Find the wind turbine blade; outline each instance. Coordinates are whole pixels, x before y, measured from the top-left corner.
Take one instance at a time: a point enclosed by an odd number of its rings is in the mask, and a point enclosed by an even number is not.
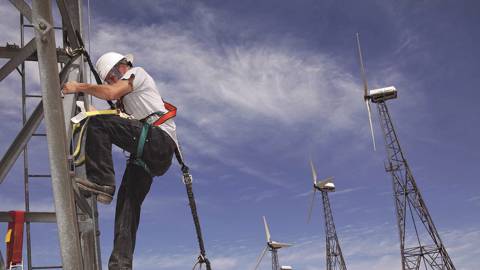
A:
[[[364,86],[364,98],[367,99],[368,93],[368,86],[367,82],[365,69],[364,66],[362,53],[360,43],[359,34],[357,31],[356,35],[357,47],[358,51],[359,61],[361,72],[363,82]]]
[[[272,247],[276,249],[287,247],[290,247],[294,245],[292,244],[279,242],[273,241],[272,243]]]
[[[257,269],[259,266],[263,258],[266,253],[267,249],[267,246],[266,246],[261,253],[258,259],[257,260],[256,266],[255,266],[254,270],[258,270]]]
[[[367,108],[369,121],[370,129],[372,140],[374,151],[376,151],[376,146],[374,134],[372,119],[371,113],[371,109],[369,100],[366,99],[365,102]]]
[[[328,182],[333,182],[334,178],[333,176],[330,176],[328,177],[323,181]]]
[[[271,242],[271,237],[269,227],[266,220],[265,216],[263,216],[263,218],[265,229],[267,242],[271,243],[269,242]]]
[[[310,158],[310,162],[312,173],[313,183],[315,186],[317,179],[317,173],[314,165],[311,159]]]
[[[311,203],[309,209],[307,223],[309,223],[311,219],[311,216],[314,204],[315,197],[316,193],[316,189],[314,187],[313,191]]]

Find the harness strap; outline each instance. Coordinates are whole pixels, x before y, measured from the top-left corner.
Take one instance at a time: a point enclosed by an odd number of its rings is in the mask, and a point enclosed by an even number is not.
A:
[[[186,189],[192,216],[194,223],[195,228],[200,251],[200,254],[197,259],[197,263],[194,266],[194,270],[196,265],[200,265],[200,270],[203,263],[205,264],[207,270],[211,270],[211,266],[210,262],[206,256],[206,254],[200,223],[193,191],[192,184],[192,176],[188,172],[183,174],[184,182]]]
[[[85,112],[87,117],[99,115],[118,115],[119,113],[119,111],[115,109],[111,109],[113,110],[98,110]]]
[[[164,101],[164,105],[168,112],[164,113],[161,115],[160,115],[157,113],[155,113],[161,117],[152,124],[154,126],[158,126],[162,124],[168,120],[176,116],[177,108],[173,105],[169,103]]]
[[[177,108],[173,105],[169,103],[164,101],[164,105],[167,110],[169,110],[165,113],[161,112],[155,112],[150,115],[157,115],[159,118],[152,123],[148,121],[148,119],[145,120],[138,140],[137,149],[135,154],[130,160],[132,163],[142,167],[148,174],[152,175],[151,170],[142,158],[144,149],[145,142],[149,131],[150,127],[154,126],[158,126],[164,123],[168,120],[176,116]],[[177,157],[177,160],[179,160],[177,155],[178,147],[176,147],[175,153]],[[182,166],[182,172],[184,166],[183,161],[181,162]]]
[[[181,170],[183,174],[189,174],[189,167],[187,167],[183,160],[183,157],[180,151],[179,146],[177,146],[175,150],[175,155],[177,160],[181,167]]]
[[[7,268],[12,268],[10,267],[22,265],[23,237],[23,231],[25,219],[25,211],[10,211],[9,213],[12,219],[12,221],[8,223],[8,229],[7,234],[5,238],[5,241],[7,245],[7,259],[6,263]]]
[[[86,118],[97,115],[118,115],[122,116],[121,112],[120,111],[115,109],[107,110],[103,110],[87,111],[85,107],[85,105],[83,101],[76,101],[76,105],[80,108],[80,112],[78,114],[71,118],[71,121],[76,124],[79,123]]]
[[[138,141],[137,148],[137,150],[134,156],[130,158],[130,162],[137,165],[141,167],[150,175],[152,175],[151,171],[148,166],[142,158],[146,139],[149,130],[151,126],[151,125],[146,122],[144,122]]]

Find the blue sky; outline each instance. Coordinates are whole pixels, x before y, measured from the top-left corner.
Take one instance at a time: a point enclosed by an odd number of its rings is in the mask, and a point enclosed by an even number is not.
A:
[[[124,1],[91,2],[91,55],[95,58],[109,50],[135,54],[136,64],[145,68],[155,79],[163,97],[179,107],[178,134],[194,177],[194,185],[208,253],[215,269],[252,268],[265,243],[261,217],[266,214],[274,240],[295,243],[294,247],[280,251],[280,263],[297,269],[316,270],[325,268],[323,217],[320,200],[316,201],[312,221],[306,224],[311,187],[308,159],[312,156],[321,177],[335,176],[338,191],[330,197],[338,233],[348,268],[356,270],[377,269],[400,269],[399,247],[392,196],[391,178],[384,170],[385,153],[376,108],[373,112],[378,151],[372,151],[353,34],[360,31],[370,88],[396,85],[400,97],[388,103],[400,141],[436,226],[457,269],[474,269],[480,267],[480,196],[477,172],[479,159],[478,92],[479,4],[475,1],[197,1]],[[185,269],[192,266],[198,252],[192,222],[178,168],[175,164],[166,175],[156,179],[144,205],[135,256],[135,269]],[[12,74],[0,84],[2,132],[0,136],[0,153],[4,153],[21,125],[20,84],[17,74]],[[55,225],[34,225],[34,264],[54,264],[59,262]],[[20,160],[0,188],[0,209],[4,211],[23,207],[22,168]],[[2,3],[0,10],[0,42],[19,42],[17,13],[8,3]],[[101,205],[102,255],[106,263],[112,245],[114,207]],[[32,185],[33,210],[53,209],[49,180],[35,180]],[[48,168],[46,144],[36,137],[31,145],[30,164],[36,172],[46,172]],[[27,66],[30,91],[39,92],[37,68],[33,63]],[[118,182],[122,175],[125,157],[117,149],[114,153]],[[270,269],[267,257],[260,269]]]

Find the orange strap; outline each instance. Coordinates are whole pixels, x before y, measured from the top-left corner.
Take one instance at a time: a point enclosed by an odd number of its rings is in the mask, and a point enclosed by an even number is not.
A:
[[[7,268],[13,266],[22,264],[23,239],[23,235],[25,218],[25,211],[10,211],[9,213],[12,219],[12,221],[8,223],[8,229],[9,235],[7,243],[7,260],[6,264]]]
[[[176,116],[177,108],[173,105],[169,103],[164,101],[164,105],[168,112],[164,114],[157,120],[151,125],[156,126],[158,126],[162,124],[168,120]]]

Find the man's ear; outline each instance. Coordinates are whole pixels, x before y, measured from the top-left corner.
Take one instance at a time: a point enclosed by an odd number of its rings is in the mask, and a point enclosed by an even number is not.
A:
[[[118,69],[122,75],[126,73],[130,68],[128,65],[124,64],[120,64],[118,67]]]

